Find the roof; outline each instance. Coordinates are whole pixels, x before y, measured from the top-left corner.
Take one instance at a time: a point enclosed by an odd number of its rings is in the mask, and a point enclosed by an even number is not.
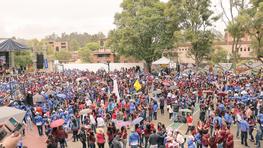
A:
[[[113,54],[113,52],[109,49],[100,49],[93,52],[95,54]]]
[[[158,60],[153,62],[152,64],[157,65],[165,64],[169,64],[171,61],[171,60],[165,57],[163,57]]]
[[[4,52],[13,51],[21,51],[31,49],[25,45],[22,44],[17,42],[18,41],[16,41],[12,39],[4,39],[0,40],[0,51]]]

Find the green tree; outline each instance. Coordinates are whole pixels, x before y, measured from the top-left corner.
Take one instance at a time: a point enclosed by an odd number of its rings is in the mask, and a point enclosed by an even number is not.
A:
[[[221,7],[223,12],[223,16],[224,16],[222,19],[225,24],[227,27],[227,31],[229,32],[233,39],[232,44],[232,60],[234,71],[236,71],[236,67],[239,59],[238,51],[241,45],[240,44],[242,37],[244,37],[245,31],[246,31],[245,26],[247,19],[246,21],[245,17],[240,15],[246,8],[247,3],[246,0],[220,0]],[[237,13],[237,15],[236,16],[233,14]],[[228,7],[230,8],[226,8],[226,4]],[[229,10],[229,12],[226,11]]]
[[[173,32],[169,31],[167,25],[167,20],[165,16],[165,4],[157,0],[124,0],[121,5],[122,11],[121,13],[116,14],[115,19],[116,29],[112,31],[109,35],[109,40],[112,44],[113,50],[123,55],[132,56],[140,60],[144,60],[149,71],[151,71],[151,65],[153,61],[161,57],[162,53],[162,49],[168,48],[172,40],[170,40],[173,36]]]
[[[182,30],[175,32],[175,38],[177,42],[179,41],[190,42],[192,46],[190,50],[189,51],[188,55],[194,59],[198,69],[203,60],[204,60],[208,57],[212,50],[212,44],[215,36],[212,29],[213,28],[212,24],[220,18],[217,16],[213,16],[214,12],[210,10],[211,6],[211,1],[209,0],[172,0],[168,3],[172,3],[174,6],[174,8],[178,8],[178,12],[177,10],[175,17],[181,16],[180,17],[181,22],[180,25],[182,29]]]
[[[210,57],[210,63],[214,65],[215,64],[222,63],[226,63],[228,59],[227,58],[228,54],[227,51],[222,48],[218,48],[216,49],[211,53],[209,57]]]
[[[75,51],[79,49],[80,45],[78,41],[76,41],[78,40],[74,38],[70,40],[69,39],[68,45],[69,43],[69,50],[71,51]]]
[[[86,48],[92,51],[98,50],[100,47],[99,43],[97,42],[90,42],[86,44],[85,47]]]
[[[246,31],[250,36],[252,40],[252,46],[254,50],[253,53],[256,56],[257,60],[261,61],[263,64],[263,59],[262,61],[263,55],[263,30],[263,0],[251,0],[250,3],[250,7],[245,10],[240,14],[246,21],[244,22],[245,24]]]
[[[78,52],[80,57],[80,58],[82,62],[87,63],[91,62],[91,53],[92,51],[88,48],[81,48],[81,50],[80,48]]]
[[[24,51],[22,52],[15,52],[14,54],[14,58],[15,66],[20,67],[20,66],[27,67],[27,65],[34,63],[32,61],[32,52],[30,51]]]
[[[65,50],[58,52],[55,53],[55,59],[63,62],[66,61],[70,61],[72,56],[71,57],[71,53],[67,51],[63,51]]]

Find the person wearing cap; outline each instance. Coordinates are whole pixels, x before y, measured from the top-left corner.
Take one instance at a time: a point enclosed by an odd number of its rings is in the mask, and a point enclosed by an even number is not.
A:
[[[41,115],[37,112],[35,117],[34,120],[35,118],[35,123],[37,127],[39,135],[40,136],[44,135],[43,134],[43,120],[42,116],[39,116]]]

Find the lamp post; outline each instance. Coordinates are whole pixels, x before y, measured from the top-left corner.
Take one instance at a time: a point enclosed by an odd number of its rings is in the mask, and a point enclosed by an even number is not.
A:
[[[108,68],[108,72],[110,72],[110,62],[107,62]]]

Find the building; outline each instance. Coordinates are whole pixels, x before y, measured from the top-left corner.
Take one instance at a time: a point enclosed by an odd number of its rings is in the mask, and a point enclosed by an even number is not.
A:
[[[58,52],[64,50],[68,50],[68,42],[62,41],[59,42],[55,41],[49,41],[48,43],[47,41],[47,46],[52,48],[55,52]]]
[[[114,63],[114,60],[115,56],[113,52],[109,49],[101,49],[94,51],[92,55],[93,55],[92,57],[92,61],[95,63]]]
[[[116,54],[118,53],[114,53],[109,49],[100,49],[98,50],[93,52],[92,57],[92,62],[95,63],[136,63],[139,61],[134,58],[130,56],[130,57],[123,56],[121,55]]]
[[[241,58],[246,59],[253,58],[253,53],[252,55],[253,50],[251,46],[251,40],[249,36],[250,35],[246,35],[241,39],[238,52]],[[173,50],[178,53],[178,61],[181,63],[194,63],[194,61],[188,54],[188,52],[191,48],[191,44],[189,43],[187,43]],[[222,49],[226,51],[227,51],[228,55],[231,55],[232,51],[232,47],[233,39],[230,34],[226,32],[223,41],[215,41],[213,47],[214,45],[215,49]]]

